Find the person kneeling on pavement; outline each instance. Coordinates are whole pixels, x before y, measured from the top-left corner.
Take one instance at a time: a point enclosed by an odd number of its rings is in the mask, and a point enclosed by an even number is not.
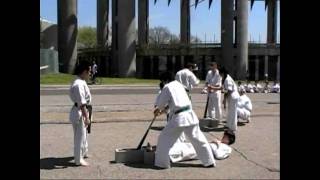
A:
[[[252,104],[250,98],[246,95],[245,91],[241,90],[240,91],[240,95],[237,106],[237,114],[238,118],[245,120],[247,120],[248,124],[250,121],[250,117],[252,109]]]

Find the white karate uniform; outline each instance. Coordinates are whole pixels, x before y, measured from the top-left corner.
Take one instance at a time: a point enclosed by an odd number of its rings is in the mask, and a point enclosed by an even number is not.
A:
[[[70,97],[73,103],[77,103],[77,107],[73,105],[69,117],[71,123],[72,123],[74,134],[74,156],[75,162],[76,164],[80,164],[80,160],[88,153],[88,144],[87,131],[84,124],[84,118],[81,111],[80,106],[84,104],[90,104],[91,102],[91,94],[86,82],[78,77],[78,78],[74,80],[70,88]]]
[[[247,84],[246,88],[246,92],[249,93],[254,93],[254,89],[253,84],[252,86],[249,82],[249,84]]]
[[[262,88],[263,89],[261,85],[258,83],[254,86],[254,92],[257,93],[258,93],[262,92]],[[240,91],[239,90],[239,92],[240,92]]]
[[[279,93],[280,91],[280,86],[277,82],[276,84],[272,86],[271,92],[275,93]]]
[[[177,162],[189,160],[198,159],[197,155],[195,150],[190,142],[185,142],[183,143],[175,143],[173,147],[170,149],[169,154],[170,158],[172,162]],[[218,146],[214,143],[209,143],[213,154],[215,158],[221,160],[227,158],[231,154],[232,150],[233,149],[229,146],[220,142],[218,142]]]
[[[239,97],[239,99],[237,109],[237,116],[242,119],[244,120],[248,120],[249,116],[250,117],[252,109],[252,104],[250,98],[245,94],[244,94]]]
[[[227,75],[227,76],[224,82],[224,89],[228,91],[229,95],[227,100],[228,104],[227,125],[226,123],[226,125],[228,128],[234,132],[237,130],[237,106],[238,100],[240,95],[239,95],[237,86],[231,76]]]
[[[208,106],[208,113],[209,117],[219,119],[217,120],[221,120],[222,113],[221,106],[221,91],[219,90],[210,92],[208,92],[209,99]],[[212,70],[209,70],[206,77],[206,83],[208,83],[210,85],[217,86],[221,86],[222,84],[222,78],[219,74],[219,72],[217,69],[214,73]]]
[[[192,91],[190,90],[195,86],[197,86],[200,82],[200,80],[195,76],[193,72],[186,68],[185,68],[181,70],[176,73],[175,79],[182,84],[183,84],[184,88],[188,90],[188,91]]]
[[[246,90],[245,86],[241,84],[238,88],[238,92],[242,91],[246,91]]]
[[[204,166],[215,165],[215,161],[211,150],[210,145],[204,135],[201,131],[199,125],[199,121],[196,115],[192,109],[191,102],[182,84],[177,81],[173,81],[165,85],[157,99],[156,106],[160,109],[164,109],[165,106],[168,105],[170,110],[169,120],[165,127],[160,134],[158,139],[157,148],[155,154],[155,166],[166,168],[170,168],[170,164],[169,151],[171,147],[175,144],[175,143],[183,131],[194,147],[197,153],[199,158]],[[190,109],[179,113],[175,115],[175,112],[185,106],[190,106]]]

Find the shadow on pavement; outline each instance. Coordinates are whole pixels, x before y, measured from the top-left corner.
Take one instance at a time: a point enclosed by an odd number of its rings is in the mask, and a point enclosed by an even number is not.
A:
[[[128,163],[124,163],[124,165],[130,167],[135,168],[146,169],[150,169],[159,170],[161,169],[153,165],[144,164],[140,164]]]
[[[149,128],[153,130],[162,131],[164,127],[165,126],[155,126],[153,127]]]
[[[73,157],[66,157],[58,158],[51,157],[47,158],[44,158],[40,159],[40,169],[45,169],[49,170],[56,169],[61,169],[69,167],[73,167],[77,166],[75,165],[76,164],[69,162],[75,158]]]
[[[211,132],[212,131],[217,132],[221,132],[227,129],[226,127],[220,127],[210,128],[206,127],[202,126],[204,127],[200,127],[200,130],[203,132]]]

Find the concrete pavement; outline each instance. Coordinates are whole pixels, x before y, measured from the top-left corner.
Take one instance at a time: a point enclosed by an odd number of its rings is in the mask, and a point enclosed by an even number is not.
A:
[[[92,132],[89,137],[89,151],[91,156],[87,161],[92,165],[89,167],[73,167],[73,136],[72,127],[68,120],[68,113],[72,104],[67,94],[55,95],[41,95],[40,100],[40,179],[279,179],[280,175],[280,121],[279,114],[280,109],[279,104],[280,98],[280,94],[248,94],[253,102],[253,114],[251,123],[239,126],[236,143],[232,145],[233,151],[231,155],[228,159],[217,161],[217,167],[210,169],[199,167],[200,161],[196,160],[173,164],[171,169],[163,170],[155,170],[152,166],[137,164],[117,164],[113,163],[114,157],[114,150],[117,148],[135,148],[138,144],[152,118],[152,110],[156,92],[148,94],[97,94],[93,93],[94,117],[95,122],[92,126]],[[156,145],[158,136],[161,128],[165,125],[165,117],[161,116],[154,124],[145,142],[149,142],[153,145]],[[196,93],[192,94],[193,106],[197,115],[202,118],[206,99],[206,95]],[[222,133],[221,129],[213,131],[203,129],[206,136],[209,141],[216,137],[222,137]]]

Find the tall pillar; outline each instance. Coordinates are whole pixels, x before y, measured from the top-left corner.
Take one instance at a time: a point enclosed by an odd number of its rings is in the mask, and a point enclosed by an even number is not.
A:
[[[256,56],[255,63],[255,80],[259,80],[259,56]]]
[[[267,74],[269,78],[268,68],[268,65],[269,57],[267,56],[265,56],[264,69],[264,75],[266,75]],[[264,76],[264,78],[265,78],[265,77]]]
[[[245,79],[246,77],[246,73],[248,69],[248,0],[237,0],[237,28],[237,33],[236,31],[237,37],[237,64],[237,78],[240,79]]]
[[[104,47],[102,48],[107,49],[108,41],[108,37],[109,33],[108,24],[109,6],[109,0],[97,0],[97,43],[99,47]]]
[[[149,0],[139,0],[138,3],[138,42],[139,46],[143,45],[142,46],[147,44],[148,42],[148,30],[149,26],[148,22],[149,10]]]
[[[222,65],[226,67],[226,68],[230,73],[232,77],[233,75],[234,64],[233,59],[233,21],[234,17],[233,4],[233,0],[222,0],[221,3],[221,41],[222,61]]]
[[[118,73],[119,77],[134,77],[136,72],[136,44],[135,39],[136,41],[135,6],[135,0],[112,0],[113,8],[113,20],[112,24],[113,32],[112,30],[113,37],[112,41],[113,45],[112,53],[114,57],[113,61],[117,61]]]
[[[270,44],[275,44],[277,41],[277,4],[276,0],[269,0],[268,4],[267,19],[267,43]]]
[[[77,0],[58,0],[57,3],[58,9],[57,7],[58,13],[57,11],[58,19],[58,49],[59,63],[63,65],[62,66],[60,70],[60,72],[67,73],[73,73],[77,60],[77,35],[78,31],[77,24]]]
[[[189,44],[190,42],[190,0],[180,0],[180,42],[183,44]]]
[[[278,56],[277,59],[277,71],[276,80],[279,81],[280,81],[280,56]]]

